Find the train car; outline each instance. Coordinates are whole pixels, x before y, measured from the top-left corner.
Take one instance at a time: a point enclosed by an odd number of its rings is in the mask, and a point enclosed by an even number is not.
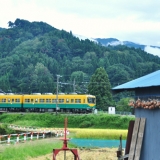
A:
[[[43,112],[53,112],[57,111],[62,112],[83,113],[86,113],[91,112],[95,109],[96,105],[96,97],[92,95],[85,95],[67,94],[60,94],[57,96],[58,95],[46,94],[42,95],[38,94],[33,94],[35,95],[24,95],[23,98],[23,109],[30,111]]]
[[[21,111],[23,104],[23,99],[22,95],[6,94],[1,93],[0,96],[0,110],[3,111]]]
[[[36,94],[28,95],[2,94],[1,92],[0,97],[0,111],[8,111],[13,112],[11,111],[17,112],[21,111],[38,112],[63,112],[82,113],[88,113],[93,112],[96,106],[96,97],[92,95],[86,95],[68,94],[64,94],[54,95],[50,93],[44,94]]]

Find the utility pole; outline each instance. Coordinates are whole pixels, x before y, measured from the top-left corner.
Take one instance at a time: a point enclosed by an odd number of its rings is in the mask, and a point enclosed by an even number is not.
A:
[[[58,107],[58,90],[59,78],[63,76],[57,75],[57,88],[56,93],[57,91],[56,96],[56,116],[59,108]]]
[[[74,78],[73,89],[73,93],[75,93],[75,80]]]

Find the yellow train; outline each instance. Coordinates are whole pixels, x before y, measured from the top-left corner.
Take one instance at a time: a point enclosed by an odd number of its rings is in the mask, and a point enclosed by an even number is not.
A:
[[[56,112],[54,111],[63,112],[82,113],[86,113],[93,112],[96,107],[96,97],[93,95],[88,95],[68,94],[60,94],[56,95],[47,93],[48,94],[39,94],[25,95],[5,94],[0,94],[0,110],[3,111],[14,111],[16,112],[21,111],[40,112]]]

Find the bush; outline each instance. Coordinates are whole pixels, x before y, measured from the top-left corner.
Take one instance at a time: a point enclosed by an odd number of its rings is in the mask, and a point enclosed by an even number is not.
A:
[[[87,128],[92,126],[92,123],[89,121],[83,121],[79,126],[79,128]]]
[[[136,118],[129,116],[125,116],[104,114],[100,114],[94,115],[96,114],[80,115],[65,115],[58,113],[58,115],[50,113],[27,113],[23,115],[19,114],[4,114],[0,115],[0,120],[2,123],[6,123],[10,124],[12,123],[16,125],[27,126],[47,127],[64,128],[64,122],[66,117],[68,120],[67,127],[70,128],[95,128],[100,128],[107,129],[105,128],[112,129],[128,129],[129,122],[130,120],[134,120]]]
[[[0,126],[0,134],[3,135],[8,134],[15,133],[15,130],[13,130],[9,128],[8,128],[7,124],[4,124]]]

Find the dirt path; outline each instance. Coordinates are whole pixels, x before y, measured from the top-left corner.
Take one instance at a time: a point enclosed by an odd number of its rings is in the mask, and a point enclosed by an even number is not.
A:
[[[103,148],[101,149],[92,149],[88,150],[84,149],[78,149],[79,157],[80,155],[80,160],[117,160],[116,154],[117,148]],[[35,158],[31,158],[27,160],[53,160],[53,153],[51,153],[49,154]],[[71,152],[67,151],[66,154],[66,158],[65,160],[74,160],[73,154]],[[64,152],[59,152],[59,153],[56,158],[56,160],[64,160],[64,156]]]

